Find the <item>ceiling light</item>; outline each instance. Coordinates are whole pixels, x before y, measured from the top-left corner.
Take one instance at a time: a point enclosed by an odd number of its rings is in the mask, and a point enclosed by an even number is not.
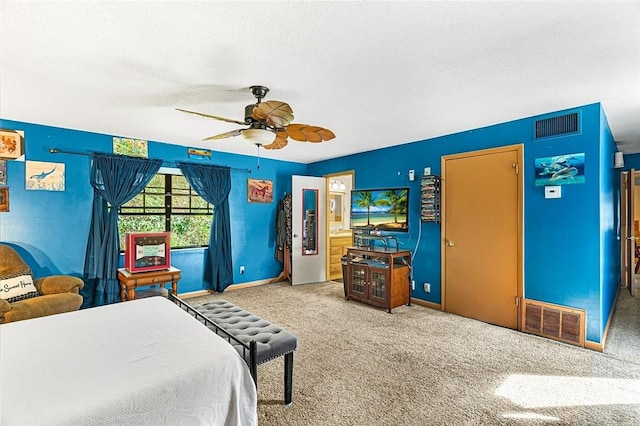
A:
[[[248,128],[250,129],[243,130],[241,134],[245,140],[255,145],[260,146],[268,145],[275,141],[276,135],[275,133],[269,130],[257,128]]]

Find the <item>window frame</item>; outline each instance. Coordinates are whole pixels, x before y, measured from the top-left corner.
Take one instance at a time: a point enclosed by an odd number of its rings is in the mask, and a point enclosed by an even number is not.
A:
[[[143,199],[142,206],[126,206],[127,202],[118,209],[119,220],[123,216],[137,216],[162,217],[164,224],[163,230],[158,230],[157,232],[173,232],[171,229],[171,220],[172,216],[207,216],[213,221],[214,210],[214,206],[202,198],[187,182],[188,192],[183,188],[173,188],[171,176],[184,176],[182,172],[178,169],[165,167],[161,167],[154,176],[160,175],[164,176],[163,180],[164,186],[163,190],[158,192],[146,192],[148,184],[136,197],[142,195]],[[175,212],[172,200],[174,196],[189,197],[189,207],[179,207],[180,212]],[[148,206],[145,199],[147,195],[150,196],[163,196],[163,206]],[[208,246],[208,241],[201,245],[179,246],[173,246],[173,238],[171,250],[178,249],[183,249],[202,248]],[[197,198],[206,203],[206,207],[193,207],[192,199]],[[127,213],[128,209],[133,210],[142,210],[141,212]],[[176,193],[174,191],[184,191]],[[122,252],[125,247],[121,247]],[[146,210],[152,210],[147,213]],[[189,212],[185,213],[185,209]]]

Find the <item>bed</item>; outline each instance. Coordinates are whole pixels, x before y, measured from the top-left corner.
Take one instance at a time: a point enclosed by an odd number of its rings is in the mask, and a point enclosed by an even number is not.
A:
[[[101,307],[0,325],[0,425],[96,425],[100,424],[153,425],[257,425],[257,402],[256,389],[246,364],[234,348],[190,315],[164,297],[151,297]]]

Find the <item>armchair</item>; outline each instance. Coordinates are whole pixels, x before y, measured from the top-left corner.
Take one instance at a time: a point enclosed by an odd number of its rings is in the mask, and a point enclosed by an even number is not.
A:
[[[78,310],[82,303],[83,299],[79,292],[84,285],[82,279],[76,277],[64,275],[56,275],[33,279],[31,270],[21,257],[12,247],[0,243],[0,324]],[[10,297],[10,291],[25,289],[22,294],[16,297]]]

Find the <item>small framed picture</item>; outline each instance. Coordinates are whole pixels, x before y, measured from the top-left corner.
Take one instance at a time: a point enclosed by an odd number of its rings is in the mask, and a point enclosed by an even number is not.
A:
[[[0,159],[0,185],[6,185],[7,183],[6,159]]]
[[[24,148],[24,132],[19,130],[4,129],[0,129],[0,158],[13,160],[22,156]]]
[[[273,181],[269,180],[252,179],[248,179],[247,186],[247,190],[248,202],[253,203],[273,203]]]
[[[9,188],[7,187],[0,187],[0,212],[9,212]]]

